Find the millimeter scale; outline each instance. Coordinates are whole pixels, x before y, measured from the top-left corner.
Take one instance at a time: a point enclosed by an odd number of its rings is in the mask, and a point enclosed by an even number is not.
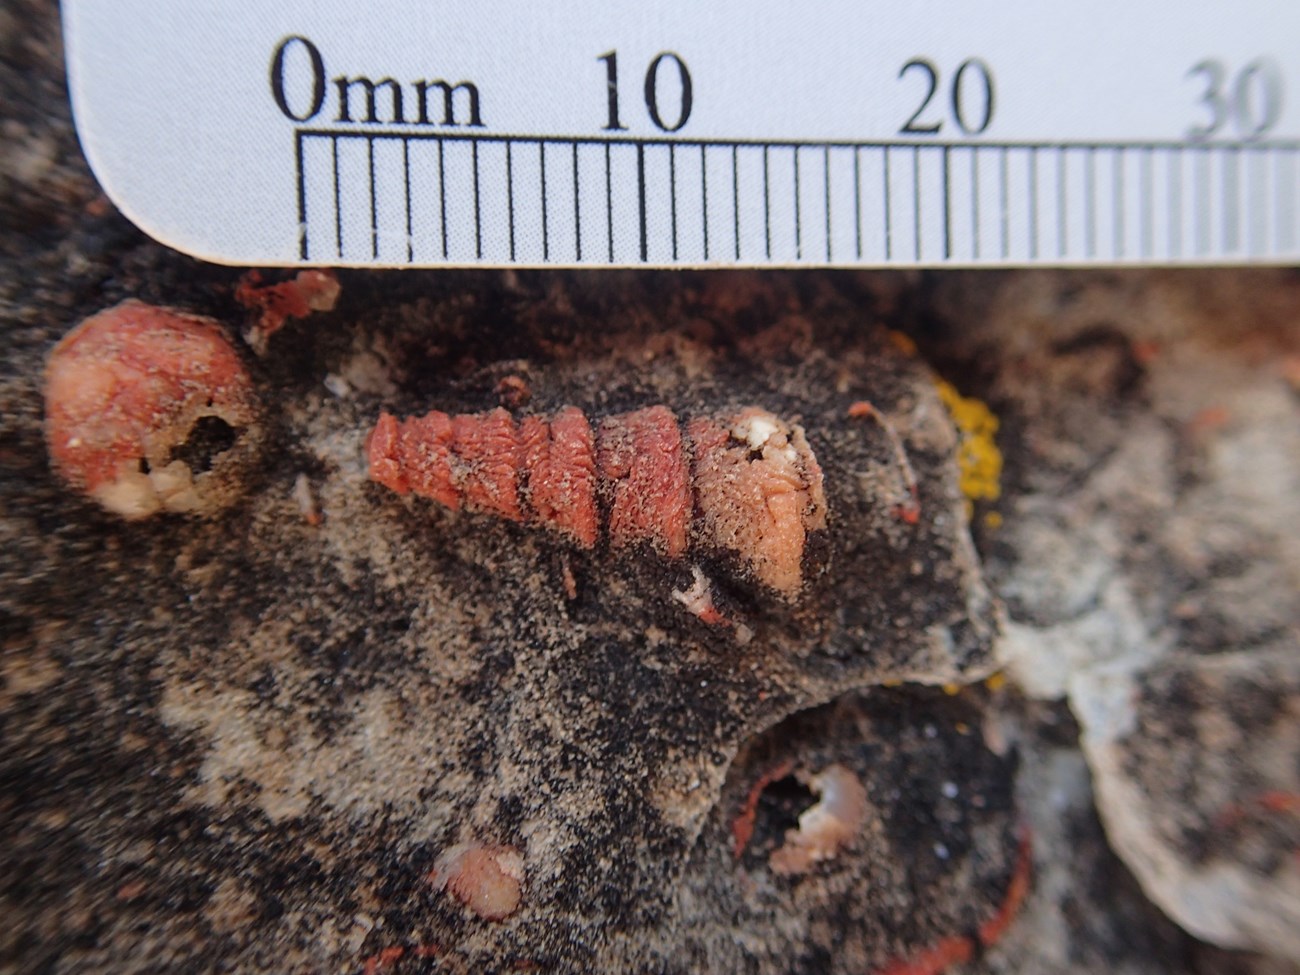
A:
[[[1300,257],[1300,4],[1245,0],[1227,4],[1157,0],[806,3],[568,0],[564,3],[298,0],[63,0],[63,17],[73,109],[84,150],[106,193],[128,217],[157,240],[202,259],[241,265],[699,267],[1144,265],[1296,263]]]

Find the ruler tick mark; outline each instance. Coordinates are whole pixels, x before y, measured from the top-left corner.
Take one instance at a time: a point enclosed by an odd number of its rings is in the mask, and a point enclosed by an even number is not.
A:
[[[1125,177],[1124,152],[1122,148],[1114,151],[1112,158],[1112,174],[1113,186],[1112,199],[1114,210],[1113,216],[1114,254],[1115,259],[1122,259],[1125,255]]]
[[[513,186],[512,143],[507,141],[506,146],[507,203],[508,208],[509,252],[511,262],[515,260],[516,255],[515,238],[515,224]]]
[[[767,258],[771,259],[771,236],[770,213],[769,175],[768,160],[768,149],[765,144],[762,151],[763,165],[764,215],[765,223],[765,242]]]
[[[892,222],[890,160],[890,148],[886,146],[882,149],[883,159],[884,220],[884,233],[885,255],[887,261],[892,259]]]
[[[1057,175],[1057,189],[1058,257],[1064,259],[1068,249],[1068,223],[1067,219],[1068,209],[1067,205],[1068,195],[1068,172],[1066,152],[1065,147],[1056,147]]]
[[[913,202],[914,256],[916,261],[920,262],[922,251],[921,193],[920,160],[920,146],[912,146]]]
[[[447,220],[444,144],[440,138],[438,144],[440,215],[442,250],[444,260],[448,259],[449,255]]]
[[[670,144],[669,149],[670,191],[671,224],[672,246],[672,257],[675,262],[678,258],[678,233],[677,212],[675,146]]]
[[[582,236],[581,227],[579,163],[578,145],[575,141],[572,148],[572,161],[573,195],[574,204],[573,208],[575,241],[575,259],[580,262],[582,258]]]
[[[703,252],[705,261],[709,260],[709,215],[708,192],[707,155],[706,146],[700,145],[700,158],[702,193],[702,216]]]
[[[1086,153],[1085,162],[1085,248],[1087,257],[1092,258],[1096,257],[1096,221],[1095,152],[1093,147],[1089,147]]]
[[[539,142],[539,179],[541,190],[541,211],[542,227],[543,261],[549,263],[549,227],[548,198],[546,172],[546,146],[545,142]]]
[[[1195,233],[1197,253],[1203,255],[1208,252],[1211,238],[1209,211],[1212,204],[1210,192],[1210,159],[1208,146],[1201,146],[1194,158],[1194,170],[1196,182]]]
[[[1274,230],[1275,244],[1279,251],[1290,251],[1294,243],[1295,221],[1295,157],[1293,153],[1274,155],[1274,178],[1273,182],[1276,199],[1275,205],[1277,214]]]
[[[972,253],[975,260],[981,257],[979,192],[980,186],[978,161],[979,155],[979,147],[972,146],[969,151],[970,165],[971,197]]]
[[[999,197],[1001,258],[1008,259],[1010,251],[1009,228],[1008,175],[1008,148],[1004,146],[999,149]]]
[[[832,259],[831,189],[830,164],[830,146],[824,146],[823,151],[824,206],[825,210],[826,259],[829,263]]]
[[[648,248],[646,202],[646,189],[644,147],[644,143],[637,143],[637,165],[640,247],[640,258],[643,263],[648,261]]]
[[[340,261],[343,257],[342,230],[341,198],[338,147],[338,140],[336,136],[331,141],[333,168],[333,178],[335,221],[337,255]]]
[[[1293,151],[1288,154],[1290,175],[1286,185],[1290,188],[1287,200],[1290,215],[1287,221],[1288,230],[1290,234],[1295,234],[1297,230],[1297,213],[1300,209],[1297,205],[1296,197],[1297,175],[1297,152]],[[1295,239],[1293,235],[1288,242],[1292,248],[1295,244]]]
[[[374,138],[367,138],[367,145],[369,193],[370,206],[372,258],[378,260],[378,238],[377,205],[374,157]]]
[[[1237,252],[1241,245],[1241,206],[1240,149],[1234,146],[1226,150],[1226,154],[1221,154],[1223,168],[1224,222],[1224,236],[1223,245],[1225,252],[1231,254]]]
[[[610,263],[614,263],[614,249],[611,176],[611,143],[606,142],[604,148],[605,182],[607,219],[608,258]]]
[[[297,169],[297,186],[299,253],[301,260],[306,261],[309,255],[308,246],[308,226],[307,219],[303,135],[300,130],[295,133],[295,157]]]
[[[731,153],[732,163],[733,187],[733,217],[735,260],[740,261],[740,224],[738,147],[733,144]]]
[[[862,219],[860,150],[856,145],[853,149],[854,177],[855,225],[855,235],[856,255],[859,260],[862,256]]]
[[[411,196],[409,149],[409,140],[402,140],[403,161],[404,197],[407,255],[407,263],[413,263],[414,258],[413,249],[412,207]]]
[[[950,147],[944,146],[942,153],[943,211],[944,251],[944,259],[949,261],[952,257],[951,199],[950,154]]]
[[[1286,213],[1281,172],[1284,156],[1274,154],[1267,157],[1271,163],[1272,206],[1274,215],[1272,227],[1272,239],[1274,248],[1281,250],[1283,246],[1283,232],[1285,225]]]
[[[794,221],[796,252],[796,260],[802,260],[801,213],[801,193],[800,174],[799,147],[796,146],[793,151],[794,201]]]
[[[1243,186],[1243,207],[1247,215],[1247,252],[1249,256],[1257,256],[1263,248],[1266,235],[1266,226],[1267,218],[1264,207],[1265,187],[1267,180],[1266,159],[1257,148],[1247,152],[1245,163],[1247,173]]]
[[[478,149],[479,142],[474,139],[471,143],[472,153],[474,212],[475,224],[476,258],[482,260],[482,233]]]
[[[1029,211],[1028,215],[1029,231],[1029,252],[1031,260],[1036,260],[1038,256],[1039,226],[1038,199],[1038,158],[1037,149],[1029,149],[1028,167],[1029,193]]]
[[[1141,255],[1144,260],[1151,260],[1156,234],[1156,215],[1152,201],[1152,184],[1154,177],[1152,170],[1152,148],[1147,146],[1141,153],[1141,184],[1138,191],[1141,197]]]
[[[1173,150],[1168,154],[1169,174],[1169,200],[1168,204],[1169,248],[1171,257],[1181,256],[1183,232],[1182,196],[1183,158],[1181,150]]]

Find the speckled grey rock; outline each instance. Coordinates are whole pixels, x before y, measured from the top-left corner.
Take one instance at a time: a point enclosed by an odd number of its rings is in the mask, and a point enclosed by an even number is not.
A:
[[[1083,744],[1095,776],[1099,807],[1113,844],[1171,916],[1198,935],[1219,944],[1300,958],[1300,824],[1296,822],[1297,730],[1300,725],[1300,656],[1288,648],[1278,652],[1222,654],[1212,657],[1172,658],[1136,677],[1094,670],[1079,676],[1071,698],[1084,726]]]
[[[183,884],[205,896],[201,923],[241,904],[257,917],[202,941],[213,958],[248,959],[252,935],[330,968],[356,953],[359,916],[385,928],[366,943],[419,941],[477,969],[517,956],[563,970],[644,965],[646,950],[665,951],[674,926],[672,894],[742,742],[788,715],[881,682],[963,683],[990,673],[996,610],[975,565],[956,484],[953,431],[928,372],[851,316],[791,313],[785,288],[754,287],[751,305],[717,315],[718,290],[673,293],[652,334],[614,324],[657,304],[634,287],[556,325],[567,294],[537,295],[517,281],[488,321],[476,302],[396,299],[344,282],[354,301],[326,324],[333,342],[313,354],[311,332],[267,358],[265,387],[278,390],[280,459],[264,468],[246,503],[221,519],[122,524],[61,488],[49,474],[11,486],[4,519],[26,581],[3,602],[15,628],[10,665],[49,677],[10,701],[27,719],[18,735],[36,759],[54,720],[66,734],[101,754],[97,766],[145,769],[153,781],[111,801],[94,775],[80,801],[66,770],[48,808],[28,792],[26,813],[68,817],[64,829],[85,839],[76,805],[103,800],[93,898],[124,899],[123,924],[151,916],[150,939],[134,947],[141,966],[162,965],[194,922],[158,913]],[[380,409],[474,411],[491,405],[504,367],[527,377],[533,411],[574,403],[596,415],[663,401],[684,417],[755,402],[803,423],[826,476],[830,527],[811,539],[807,589],[792,606],[703,557],[672,561],[647,552],[581,551],[531,529],[390,494],[365,478],[363,436]],[[520,910],[501,924],[474,918],[425,879],[441,852],[463,843],[507,844],[522,852],[526,877]],[[849,417],[848,406],[867,396],[897,426],[917,474],[922,516],[915,526],[898,517],[896,458],[880,424]],[[697,621],[671,594],[689,586],[692,566],[704,566],[722,610],[748,632]],[[155,834],[168,814],[201,818],[203,836],[162,856]],[[250,856],[281,877],[299,863],[308,873],[269,892],[249,882]],[[470,330],[489,327],[502,363],[474,364]],[[306,474],[321,524],[303,518],[293,487]],[[342,877],[360,870],[372,888],[367,911]],[[105,707],[126,725],[109,734],[89,715]],[[94,969],[105,957],[75,950],[67,958]],[[19,426],[17,436],[39,451],[39,430]],[[602,323],[599,338],[583,335],[583,321]],[[711,871],[701,881],[711,890],[726,877]],[[730,324],[747,312],[760,327]],[[163,765],[159,747],[180,750]]]
[[[1006,557],[992,568],[1011,615],[998,652],[1021,687],[1038,698],[1066,698],[1080,721],[1103,821],[1115,846],[1154,901],[1192,932],[1216,943],[1300,959],[1300,866],[1297,862],[1300,792],[1300,600],[1300,537],[1290,528],[1300,520],[1300,296],[1294,272],[1216,273],[1191,279],[1165,274],[1105,279],[1071,274],[1028,276],[987,297],[972,315],[969,290],[953,290],[966,330],[965,342],[1004,344],[1012,352],[991,386],[1009,414],[1023,416],[1034,453],[1000,539]]]

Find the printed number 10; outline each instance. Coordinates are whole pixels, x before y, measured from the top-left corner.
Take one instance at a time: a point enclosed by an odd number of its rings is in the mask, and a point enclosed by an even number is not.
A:
[[[658,54],[651,62],[646,73],[644,83],[644,99],[651,121],[663,132],[677,132],[685,126],[691,113],[693,98],[691,77],[683,60],[675,52],[665,51]],[[680,89],[677,117],[671,124],[665,120],[660,110],[658,95],[658,78],[660,67],[666,61],[670,61],[676,66]],[[625,131],[626,127],[619,123],[618,67],[616,51],[610,51],[596,59],[606,64],[608,111],[608,124],[604,127],[606,131]]]

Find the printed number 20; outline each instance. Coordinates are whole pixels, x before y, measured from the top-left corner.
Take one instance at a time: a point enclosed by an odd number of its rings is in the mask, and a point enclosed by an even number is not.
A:
[[[966,135],[978,135],[987,130],[992,119],[995,101],[992,77],[989,67],[979,58],[970,58],[961,63],[953,77],[950,94],[952,117],[959,129]],[[920,105],[900,130],[900,134],[915,134],[936,135],[941,131],[942,119],[927,121],[921,120],[940,86],[940,71],[934,63],[924,58],[914,58],[906,63],[898,74],[901,80],[912,68],[920,71],[926,77],[928,88]]]

